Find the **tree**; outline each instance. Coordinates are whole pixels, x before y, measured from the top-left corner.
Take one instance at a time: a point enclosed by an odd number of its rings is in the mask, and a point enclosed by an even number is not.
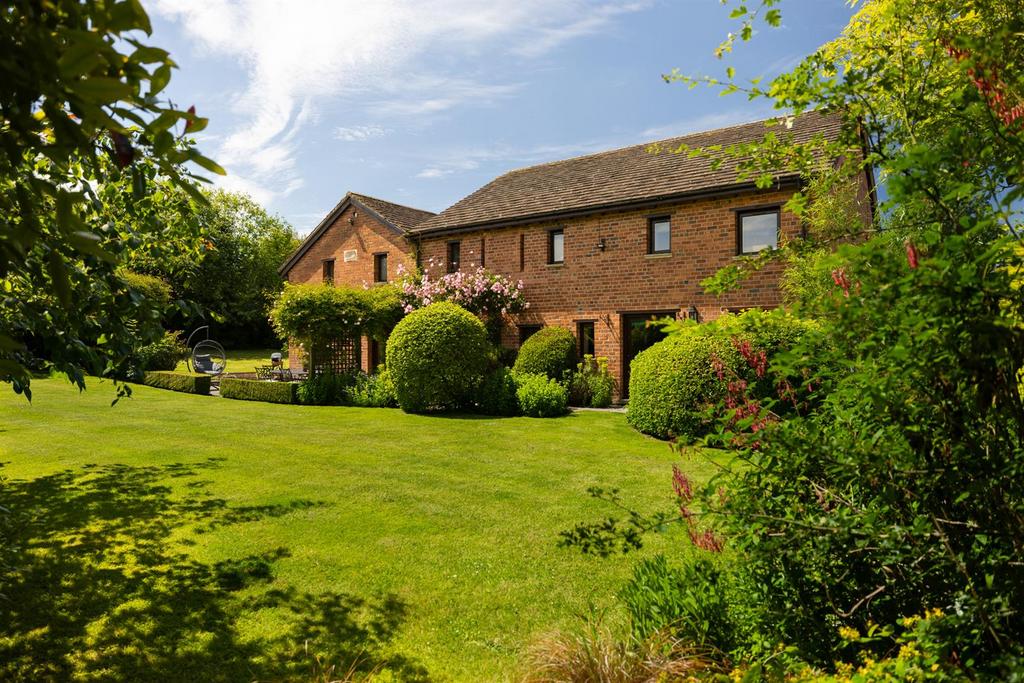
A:
[[[204,320],[211,324],[212,333],[225,344],[248,347],[280,342],[267,320],[272,299],[282,290],[284,282],[276,270],[300,242],[293,229],[282,218],[270,214],[246,194],[219,190],[204,192],[207,202],[197,209],[195,218],[204,235],[204,258],[197,260],[187,253],[164,252],[142,255],[131,264],[137,270],[161,276],[171,283],[178,296],[195,303],[198,309],[179,309],[167,322],[167,326],[184,329],[195,326]],[[178,206],[166,206],[166,221],[174,220],[179,213]]]
[[[151,33],[150,21],[137,0],[109,3],[66,0],[43,4],[30,0],[17,0],[0,12],[0,151],[0,377],[29,397],[30,370],[53,367],[84,389],[86,373],[116,377],[143,332],[137,324],[145,298],[120,278],[119,267],[130,253],[154,250],[169,241],[198,256],[198,230],[192,222],[164,225],[151,213],[140,209],[134,222],[111,222],[108,205],[129,195],[135,203],[160,191],[153,186],[160,183],[184,192],[188,202],[204,202],[194,183],[193,164],[219,174],[224,171],[198,151],[186,136],[207,124],[191,110],[181,110],[160,96],[176,67],[166,51],[142,43],[142,35]],[[46,350],[47,360],[39,361],[26,342]]]

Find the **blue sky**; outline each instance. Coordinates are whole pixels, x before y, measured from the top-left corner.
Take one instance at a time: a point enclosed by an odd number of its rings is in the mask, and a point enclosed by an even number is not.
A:
[[[305,235],[348,190],[438,212],[501,173],[515,168],[762,118],[773,113],[765,102],[749,102],[740,95],[721,97],[713,90],[665,84],[660,76],[675,67],[686,73],[722,75],[729,64],[744,78],[776,75],[840,32],[853,10],[840,0],[786,0],[781,29],[762,28],[751,43],[738,45],[733,55],[717,61],[712,52],[725,34],[739,27],[719,0],[292,0],[155,0],[146,4],[154,21],[153,44],[169,49],[179,67],[167,92],[179,107],[195,106],[211,123],[199,138],[202,150],[227,168],[229,175],[217,184],[246,192],[290,222]]]

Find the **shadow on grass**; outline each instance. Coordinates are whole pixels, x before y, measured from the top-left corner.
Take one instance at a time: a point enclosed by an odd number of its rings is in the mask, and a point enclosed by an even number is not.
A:
[[[74,679],[190,681],[324,680],[387,670],[398,680],[427,681],[427,672],[414,661],[391,652],[391,643],[406,616],[407,606],[395,596],[360,597],[342,593],[311,594],[272,584],[274,563],[290,554],[286,548],[213,563],[198,562],[183,550],[189,536],[197,530],[280,515],[319,504],[312,501],[296,501],[286,505],[233,508],[208,493],[199,473],[220,466],[215,459],[198,465],[133,466],[88,466],[30,480],[8,480],[0,484],[0,506],[10,511],[0,518],[0,680],[61,680]],[[241,636],[241,621],[277,630],[247,639]],[[170,488],[169,480],[192,478],[184,487]]]

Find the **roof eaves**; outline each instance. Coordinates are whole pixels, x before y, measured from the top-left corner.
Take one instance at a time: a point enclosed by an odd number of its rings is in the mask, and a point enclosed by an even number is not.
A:
[[[759,189],[754,182],[746,182],[702,188],[685,192],[631,200],[613,202],[570,209],[524,215],[496,221],[478,221],[470,223],[439,226],[425,230],[413,229],[409,231],[410,236],[417,237],[451,234],[481,230],[488,230],[532,223],[544,222],[596,214],[609,211],[653,207],[681,201],[688,201],[732,194]],[[800,184],[801,180],[799,174],[784,174],[776,177],[773,187],[778,189]]]

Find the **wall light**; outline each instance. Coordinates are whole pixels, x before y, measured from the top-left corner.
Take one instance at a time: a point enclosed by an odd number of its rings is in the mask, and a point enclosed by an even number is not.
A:
[[[606,242],[604,238],[600,238],[598,242],[597,248],[601,251],[605,251],[606,247]]]

